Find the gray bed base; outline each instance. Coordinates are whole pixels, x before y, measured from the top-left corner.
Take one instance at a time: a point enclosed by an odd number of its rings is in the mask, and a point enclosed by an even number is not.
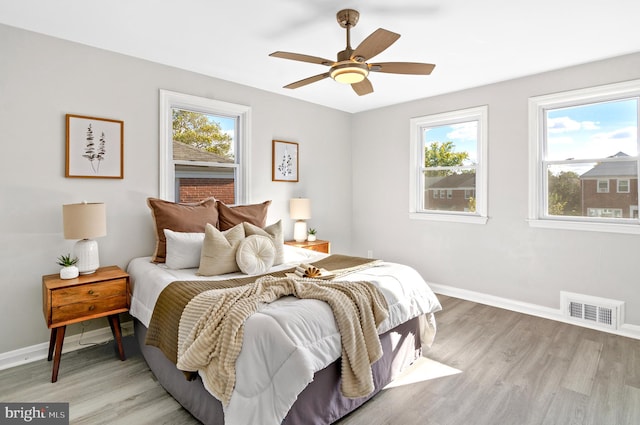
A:
[[[384,356],[372,365],[375,388],[374,392],[367,397],[352,399],[342,396],[339,389],[340,381],[340,359],[315,374],[314,379],[299,396],[281,425],[326,425],[338,420],[354,410],[376,394],[404,369],[420,356],[419,322],[417,318],[404,323],[380,336]],[[206,390],[199,376],[193,381],[187,381],[184,375],[158,348],[144,344],[147,328],[136,319],[135,324],[135,335],[145,360],[162,386],[187,410],[202,423],[209,425],[224,425],[224,417],[221,403]],[[393,347],[391,333],[400,334],[399,342]]]

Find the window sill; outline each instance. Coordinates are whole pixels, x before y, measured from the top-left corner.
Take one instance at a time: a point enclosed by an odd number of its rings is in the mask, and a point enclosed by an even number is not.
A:
[[[570,230],[589,231],[628,234],[640,234],[640,225],[636,224],[612,223],[585,222],[545,219],[529,219],[528,222],[530,227],[535,228],[541,228],[565,230]]]
[[[489,218],[475,215],[449,214],[421,213],[413,212],[408,214],[410,219],[419,220],[435,221],[444,222],[456,222],[460,223],[481,224],[486,224]]]

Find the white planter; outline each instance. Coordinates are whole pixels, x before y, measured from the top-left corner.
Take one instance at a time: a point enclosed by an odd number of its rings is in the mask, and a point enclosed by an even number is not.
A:
[[[69,266],[67,267],[63,267],[60,271],[60,278],[63,279],[71,279],[75,278],[79,276],[79,271],[78,267],[74,266]]]
[[[309,234],[307,238],[308,241],[316,241],[316,235],[314,234]]]

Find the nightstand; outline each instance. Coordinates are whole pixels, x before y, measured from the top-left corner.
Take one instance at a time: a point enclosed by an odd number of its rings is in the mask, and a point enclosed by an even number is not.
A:
[[[324,253],[330,253],[330,242],[323,240],[309,241],[297,242],[293,240],[289,241],[285,241],[285,244],[302,248]]]
[[[130,304],[129,275],[117,266],[100,267],[94,274],[81,275],[73,279],[61,279],[58,274],[47,275],[42,277],[43,301],[43,312],[47,325],[51,330],[51,334],[48,355],[48,361],[54,360],[51,382],[56,382],[59,368],[66,326],[74,323],[107,316],[117,347],[120,360],[125,360],[125,356],[122,341],[120,322],[118,314],[128,311]]]

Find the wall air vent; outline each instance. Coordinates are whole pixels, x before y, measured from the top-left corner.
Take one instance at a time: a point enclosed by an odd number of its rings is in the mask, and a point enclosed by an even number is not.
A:
[[[594,326],[603,327],[611,329],[618,329],[623,317],[624,302],[615,300],[561,291],[561,306],[563,314],[572,320],[587,326]]]

